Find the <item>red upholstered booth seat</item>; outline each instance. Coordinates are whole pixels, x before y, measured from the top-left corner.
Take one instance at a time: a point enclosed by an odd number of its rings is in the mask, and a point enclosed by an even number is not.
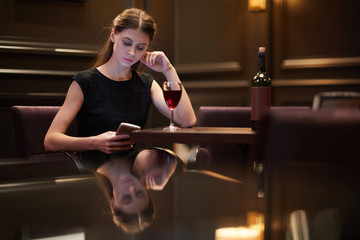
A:
[[[47,152],[44,147],[43,142],[48,129],[53,119],[59,110],[60,106],[12,106],[10,110],[12,116],[12,120],[15,142],[15,146],[17,159],[14,165],[7,166],[8,170],[14,168],[16,171],[7,171],[7,174],[3,173],[2,178],[8,177],[19,178],[45,176],[66,175],[77,174],[81,170],[81,166],[76,157],[75,153],[62,151],[54,152]],[[77,128],[76,121],[74,121],[69,128],[67,134],[74,136],[77,136]],[[29,168],[33,169],[30,172]]]

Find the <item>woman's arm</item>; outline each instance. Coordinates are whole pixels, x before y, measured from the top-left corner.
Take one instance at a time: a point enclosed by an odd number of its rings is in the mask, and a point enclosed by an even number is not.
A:
[[[109,154],[117,151],[131,148],[131,142],[128,135],[115,135],[115,132],[110,131],[96,136],[84,137],[73,137],[65,134],[69,126],[75,118],[81,107],[84,100],[84,97],[81,89],[77,82],[73,81],[69,88],[68,92],[63,105],[55,117],[45,137],[44,144],[46,151],[79,151],[98,150]]]
[[[167,80],[168,81],[177,82],[181,82],[175,69],[172,65],[163,52],[149,52],[140,60],[151,69],[158,72],[162,72]],[[187,93],[183,85],[181,99],[174,112],[174,121],[184,127],[190,127],[195,125],[196,121],[196,117],[191,103]],[[171,112],[169,108],[166,104],[163,95],[162,89],[156,81],[153,81],[151,89],[151,93],[153,102],[157,109],[164,115],[170,118]]]

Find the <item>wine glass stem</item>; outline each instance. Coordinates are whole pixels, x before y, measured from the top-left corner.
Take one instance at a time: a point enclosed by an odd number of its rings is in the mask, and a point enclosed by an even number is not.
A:
[[[174,125],[173,119],[174,115],[174,109],[171,109],[171,114],[170,123],[170,127],[173,127]]]

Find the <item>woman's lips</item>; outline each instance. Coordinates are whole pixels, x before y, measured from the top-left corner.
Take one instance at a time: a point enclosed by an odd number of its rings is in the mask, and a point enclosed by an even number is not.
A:
[[[126,62],[131,63],[134,61],[132,59],[124,58],[123,58]]]
[[[132,178],[131,177],[128,177],[124,178],[122,182],[125,183],[127,183],[132,182]]]

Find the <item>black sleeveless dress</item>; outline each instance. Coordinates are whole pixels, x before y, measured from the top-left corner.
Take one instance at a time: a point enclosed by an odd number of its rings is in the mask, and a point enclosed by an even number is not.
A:
[[[77,116],[78,126],[78,135],[82,137],[93,136],[109,131],[115,131],[121,122],[126,122],[138,125],[144,127],[147,119],[151,102],[151,87],[153,79],[150,75],[143,73],[139,74],[132,70],[132,79],[125,81],[115,81],[108,78],[96,69],[91,69],[80,72],[73,78],[81,87],[84,97],[84,102]],[[99,151],[80,152],[81,159],[94,165],[99,165],[113,157]],[[113,154],[117,156],[125,156],[129,154],[131,150],[121,151]]]

